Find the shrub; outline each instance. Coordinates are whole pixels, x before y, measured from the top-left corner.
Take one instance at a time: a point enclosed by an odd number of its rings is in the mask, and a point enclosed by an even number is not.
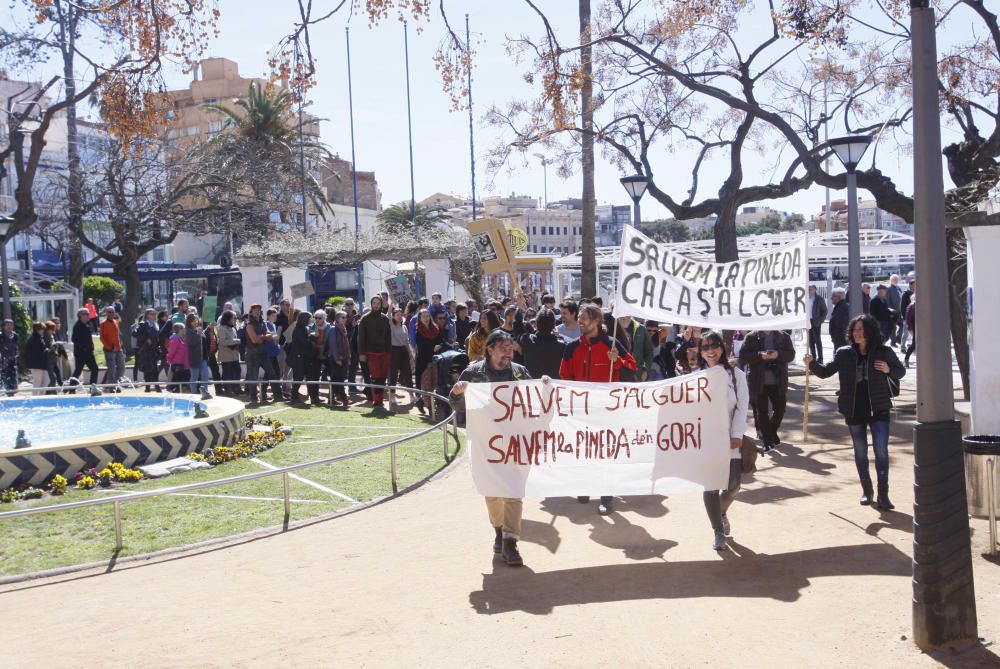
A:
[[[93,298],[96,304],[109,304],[113,302],[115,295],[124,293],[124,286],[120,283],[108,277],[100,276],[88,276],[83,279],[83,291],[84,299]]]
[[[343,305],[346,300],[346,297],[339,296],[329,297],[326,302],[326,306],[331,307],[338,311],[343,309]]]

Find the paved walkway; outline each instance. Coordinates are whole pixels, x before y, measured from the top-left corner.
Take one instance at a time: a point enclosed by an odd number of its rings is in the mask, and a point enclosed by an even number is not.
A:
[[[847,435],[832,406],[833,388],[827,384],[813,392],[811,443],[801,444],[800,393],[794,392],[779,454],[764,458],[730,512],[734,533],[731,551],[716,554],[699,494],[623,499],[609,518],[570,499],[529,500],[525,505],[522,569],[510,569],[491,555],[492,531],[463,459],[438,479],[401,498],[361,512],[274,536],[137,564],[0,587],[3,667],[60,667],[81,663],[102,667],[401,667],[655,667],[728,666],[849,667],[1000,667],[997,650],[987,648],[952,657],[930,658],[910,643],[912,454],[903,413],[892,441],[892,493],[898,512],[883,513],[857,505],[858,487]],[[1000,639],[1000,565],[985,561],[987,523],[972,521],[980,634]],[[904,383],[904,404],[913,387]]]

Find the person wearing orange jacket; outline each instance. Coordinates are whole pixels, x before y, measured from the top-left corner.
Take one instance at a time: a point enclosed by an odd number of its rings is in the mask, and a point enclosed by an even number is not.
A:
[[[603,324],[603,312],[597,305],[589,303],[580,306],[577,315],[581,334],[580,338],[568,343],[564,351],[559,371],[559,379],[565,381],[586,381],[606,383],[620,380],[621,371],[623,367],[634,372],[637,368],[636,361],[620,342],[614,341],[609,337]],[[605,515],[612,513],[612,496],[606,495],[602,497],[598,509],[600,514]],[[590,496],[578,496],[579,503],[589,503]]]
[[[107,306],[105,310],[105,318],[100,325],[100,339],[104,353],[106,366],[106,371],[102,383],[107,384],[115,384],[116,388],[109,389],[113,392],[121,393],[121,388],[117,386],[120,379],[126,376],[125,369],[125,356],[122,348],[119,324],[115,310],[113,306]]]

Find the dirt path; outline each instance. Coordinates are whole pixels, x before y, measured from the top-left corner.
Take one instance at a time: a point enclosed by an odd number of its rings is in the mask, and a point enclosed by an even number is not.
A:
[[[730,512],[734,531],[733,550],[720,555],[710,548],[712,537],[699,494],[624,499],[607,519],[570,498],[526,501],[522,569],[507,569],[491,552],[492,533],[482,500],[473,491],[466,461],[414,493],[362,512],[278,535],[178,557],[0,588],[2,663],[4,667],[61,667],[76,664],[104,667],[400,667],[666,667],[718,666],[857,667],[935,667],[942,663],[921,653],[903,636],[909,636],[912,455],[905,425],[898,425],[891,447],[894,513],[881,513],[857,504],[858,491],[849,440],[831,405],[830,387],[814,392],[813,444],[802,446],[798,408],[790,407],[781,454],[765,458]],[[980,635],[1000,638],[1000,565],[985,562],[986,522],[975,520],[973,537]],[[946,667],[1000,666],[996,651],[988,649],[942,660]]]

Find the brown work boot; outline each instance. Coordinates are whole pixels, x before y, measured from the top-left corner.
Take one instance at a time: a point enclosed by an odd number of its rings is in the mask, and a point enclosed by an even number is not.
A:
[[[503,558],[506,564],[513,567],[522,566],[523,561],[517,549],[517,540],[512,538],[502,538],[502,552]]]

